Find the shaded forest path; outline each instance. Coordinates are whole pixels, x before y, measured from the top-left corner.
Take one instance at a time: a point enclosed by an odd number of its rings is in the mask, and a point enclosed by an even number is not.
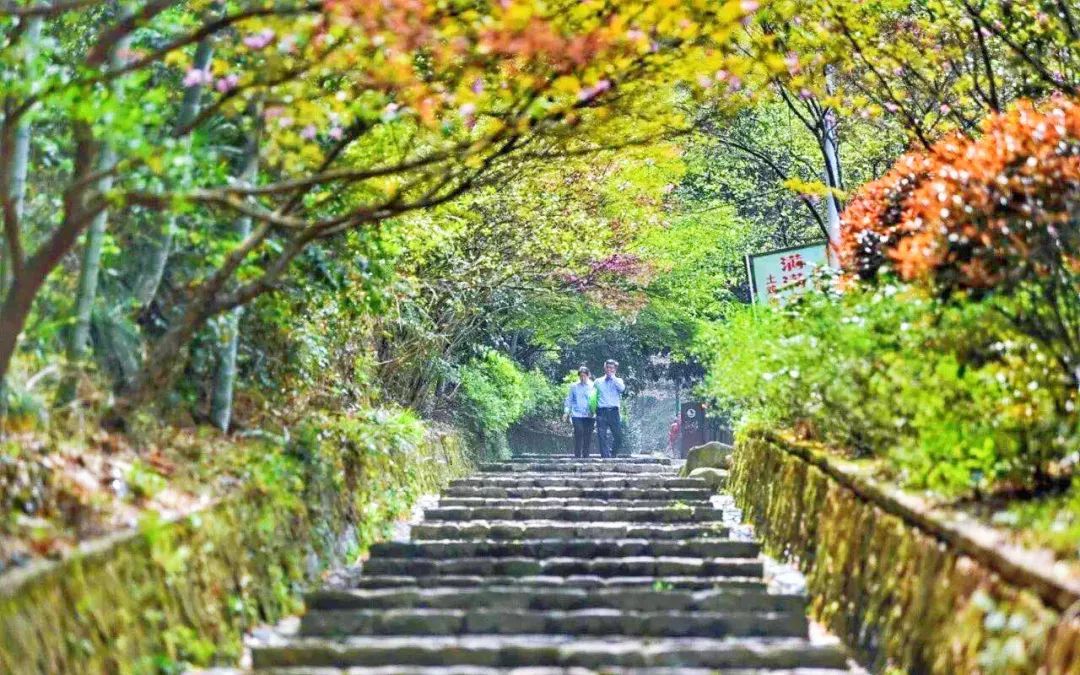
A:
[[[348,668],[349,675],[376,673],[624,673],[772,672],[814,668],[816,673],[844,671],[848,657],[836,641],[809,640],[804,596],[769,592],[758,542],[733,539],[703,480],[677,477],[669,459],[638,456],[605,461],[525,454],[510,461],[482,465],[478,474],[454,481],[405,542],[378,543],[349,588],[328,588],[307,594],[307,611],[294,634],[280,634],[253,651],[253,664],[258,671],[325,674]]]

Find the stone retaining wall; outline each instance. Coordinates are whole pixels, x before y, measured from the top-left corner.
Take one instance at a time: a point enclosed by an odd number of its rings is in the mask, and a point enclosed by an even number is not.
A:
[[[539,454],[573,454],[573,437],[569,435],[559,435],[547,430],[536,430],[521,426],[515,426],[508,432],[508,440],[510,448],[513,453],[521,453],[525,452]],[[594,437],[593,442],[594,449],[596,444]]]
[[[855,649],[875,673],[896,670],[913,673],[1080,673],[1080,591],[1075,580],[1033,554],[998,542],[989,528],[951,520],[922,506],[918,499],[892,490],[831,457],[811,444],[797,443],[767,432],[753,430],[737,439],[730,488],[771,555],[797,563],[807,575],[813,616]]]
[[[341,562],[344,556],[384,527],[399,507],[385,504],[397,494],[437,490],[451,477],[463,474],[468,465],[463,442],[455,434],[430,434],[416,454],[391,458],[403,471],[372,476],[374,465],[363,459],[346,468],[359,499],[344,494],[318,470],[304,470],[303,460],[289,461],[262,469],[278,472],[262,481],[255,476],[241,493],[173,522],[147,522],[137,530],[86,544],[64,560],[42,562],[0,577],[0,673],[19,675],[26,673],[142,673],[175,672],[180,663],[204,664],[236,660],[243,631],[255,623],[274,621],[299,609],[299,591],[329,565]]]

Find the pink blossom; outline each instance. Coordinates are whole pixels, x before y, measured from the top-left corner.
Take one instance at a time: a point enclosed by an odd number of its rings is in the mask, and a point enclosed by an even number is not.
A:
[[[184,87],[195,87],[213,83],[213,77],[209,70],[190,69],[186,74],[183,80]]]
[[[239,77],[235,74],[230,74],[222,78],[219,78],[216,83],[216,89],[221,93],[225,93],[233,89],[237,86]]]
[[[611,88],[611,82],[607,79],[602,79],[594,85],[585,88],[580,91],[578,95],[578,100],[582,102],[590,101]]]
[[[482,79],[478,77],[473,82],[471,86],[471,91],[475,94],[479,95],[483,92],[485,87]]]
[[[741,4],[741,8],[744,13],[752,13],[756,11],[759,7],[759,3],[755,0],[742,0]]]
[[[116,54],[117,58],[125,63],[134,60],[139,54],[138,52],[128,47],[124,47],[117,49]]]
[[[789,74],[794,75],[798,74],[801,68],[800,67],[799,59],[797,54],[793,52],[790,52],[786,55],[785,60]]]
[[[288,116],[283,116],[278,119],[278,126],[282,128],[286,128],[292,125],[294,120]]]
[[[343,139],[343,130],[339,127],[334,126],[330,129],[328,133],[329,137],[335,141]]]
[[[698,84],[701,88],[706,89],[710,88],[714,84],[713,79],[706,75],[702,75],[698,77]]]
[[[314,140],[317,135],[317,129],[313,124],[309,124],[300,131],[300,135],[302,139],[309,140]]]
[[[891,112],[896,112],[900,109],[895,103],[891,102],[886,102],[884,105],[885,109]]]
[[[280,106],[273,106],[268,108],[264,111],[263,115],[266,120],[272,120],[279,117],[285,113],[284,108]]]
[[[267,28],[257,33],[249,35],[243,38],[243,44],[251,50],[261,50],[268,46],[275,38],[275,32],[271,29]]]
[[[946,115],[950,113],[951,112],[951,108],[948,104],[944,103],[942,103],[939,108],[941,113]]]
[[[799,98],[804,100],[808,100],[813,98],[813,92],[806,88],[802,88],[799,93]]]

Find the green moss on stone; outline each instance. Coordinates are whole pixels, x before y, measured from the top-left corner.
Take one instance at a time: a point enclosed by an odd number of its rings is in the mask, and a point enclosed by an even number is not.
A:
[[[857,650],[875,672],[943,673],[1080,673],[1080,621],[1074,612],[1063,615],[1043,602],[1037,594],[1005,582],[988,568],[951,548],[948,544],[855,493],[815,465],[786,450],[783,442],[768,434],[751,432],[740,437],[734,457],[729,486],[770,554],[797,563],[807,575],[812,615]]]
[[[178,673],[182,664],[203,665],[233,661],[239,653],[242,633],[255,622],[271,622],[300,609],[299,592],[329,565],[338,564],[379,538],[393,520],[407,513],[417,496],[433,491],[467,470],[469,461],[462,439],[450,434],[413,437],[402,444],[380,437],[379,420],[330,417],[313,421],[309,433],[287,450],[265,447],[265,457],[245,468],[246,474],[231,496],[196,514],[170,523],[151,516],[144,519],[137,531],[88,546],[63,561],[38,563],[0,580],[0,673]]]

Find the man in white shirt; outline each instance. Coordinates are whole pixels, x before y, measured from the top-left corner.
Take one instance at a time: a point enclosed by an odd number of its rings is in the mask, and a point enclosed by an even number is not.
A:
[[[605,375],[594,382],[598,393],[597,420],[596,425],[600,452],[602,458],[611,458],[618,455],[622,444],[620,410],[621,396],[625,389],[625,382],[616,376],[618,365],[617,361],[609,359],[604,363]],[[607,436],[607,430],[610,430],[613,438],[613,443],[609,446]]]

